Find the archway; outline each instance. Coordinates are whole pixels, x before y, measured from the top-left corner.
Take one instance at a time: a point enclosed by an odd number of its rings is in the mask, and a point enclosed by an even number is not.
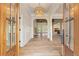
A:
[[[47,28],[47,20],[45,19],[35,19],[34,22],[34,37],[47,38],[48,29]]]

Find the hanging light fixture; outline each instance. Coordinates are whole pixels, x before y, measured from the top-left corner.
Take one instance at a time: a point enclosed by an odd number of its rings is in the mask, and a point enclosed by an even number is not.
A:
[[[40,3],[39,6],[35,8],[35,12],[36,16],[43,16],[44,14],[44,8],[40,6]]]

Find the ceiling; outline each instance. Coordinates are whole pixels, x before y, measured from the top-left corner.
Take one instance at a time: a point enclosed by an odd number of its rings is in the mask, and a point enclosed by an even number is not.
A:
[[[59,3],[26,3],[24,4],[25,3],[21,4],[20,3],[21,7],[25,8],[25,10],[26,10],[32,15],[36,14],[34,12],[36,7],[40,6],[39,5],[44,8],[44,10],[45,14],[52,13],[56,14],[54,13],[58,14],[56,13],[60,14],[58,13],[63,13],[63,4]]]

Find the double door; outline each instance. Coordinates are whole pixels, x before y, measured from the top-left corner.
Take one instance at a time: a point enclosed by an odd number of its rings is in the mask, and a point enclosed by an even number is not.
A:
[[[41,38],[47,37],[47,20],[45,19],[36,19],[35,30],[36,35]]]

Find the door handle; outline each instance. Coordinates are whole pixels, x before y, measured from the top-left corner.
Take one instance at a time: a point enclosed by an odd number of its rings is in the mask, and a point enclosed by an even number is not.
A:
[[[21,42],[20,40],[19,43]]]

